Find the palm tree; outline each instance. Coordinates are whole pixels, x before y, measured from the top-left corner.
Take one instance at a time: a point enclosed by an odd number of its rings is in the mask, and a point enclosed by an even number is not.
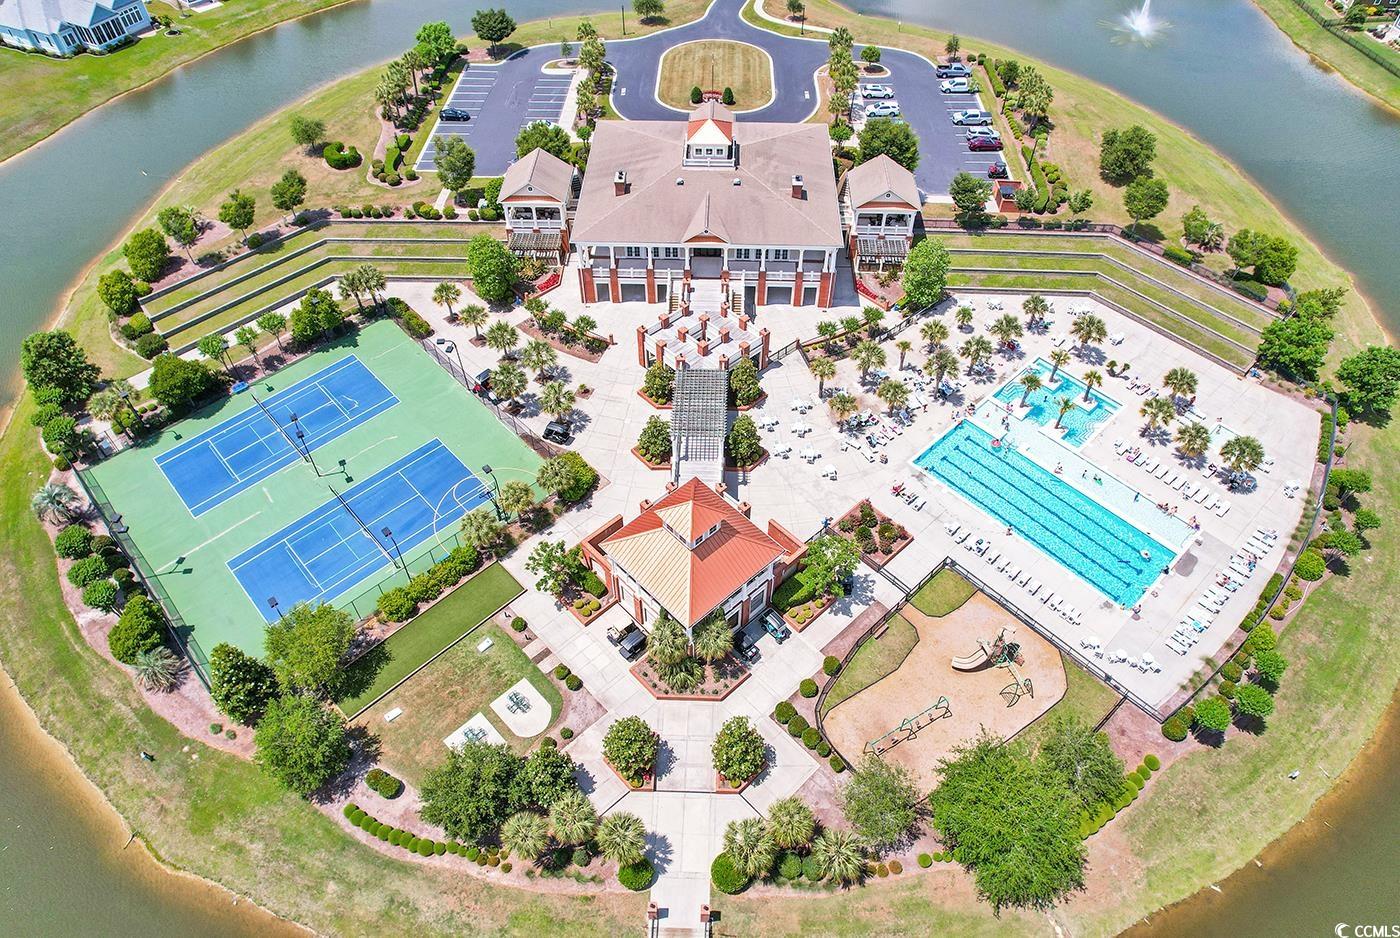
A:
[[[845,333],[848,343],[854,340],[855,334],[863,327],[863,320],[858,316],[850,316],[842,318],[840,322],[841,330]]]
[[[672,665],[688,656],[689,648],[689,639],[683,626],[663,611],[654,624],[647,638],[647,656],[649,661],[660,666]]]
[[[458,319],[462,324],[472,327],[475,332],[475,338],[481,339],[481,327],[488,321],[488,312],[486,308],[478,304],[471,304],[464,307],[460,313]]]
[[[1053,382],[1057,375],[1059,368],[1069,363],[1071,357],[1069,353],[1063,349],[1055,349],[1050,352],[1049,357],[1053,367],[1050,375],[1049,380]]]
[[[1179,450],[1186,456],[1193,459],[1203,455],[1210,447],[1212,440],[1211,432],[1204,424],[1197,422],[1192,422],[1179,427],[1176,434],[1176,440]]]
[[[49,483],[37,490],[31,500],[31,508],[40,519],[57,524],[65,524],[71,522],[82,514],[77,494],[66,485]]]
[[[1069,397],[1063,397],[1058,399],[1057,406],[1058,414],[1053,429],[1060,429],[1062,425],[1062,420],[1067,414],[1076,409],[1076,405],[1073,399]]]
[[[997,337],[1003,346],[1011,346],[1016,339],[1023,335],[1023,329],[1018,319],[1013,314],[1007,313],[995,320],[988,328],[988,332]]]
[[[860,878],[865,869],[865,849],[863,841],[855,832],[848,829],[827,828],[813,842],[812,853],[822,874],[843,883],[854,882]]]
[[[955,313],[955,320],[960,329],[967,329],[971,326],[974,315],[973,309],[969,306],[960,306]]]
[[[949,333],[947,326],[942,321],[931,320],[924,323],[920,330],[921,337],[927,344],[931,353],[947,340]]]
[[[888,360],[885,352],[878,343],[870,339],[864,339],[857,344],[851,354],[853,360],[860,366],[862,380],[866,377],[871,368],[884,366]]]
[[[768,834],[763,820],[755,817],[732,821],[728,824],[723,837],[724,850],[739,871],[750,878],[766,874],[772,867],[776,852],[774,842]]]
[[[484,338],[486,345],[504,355],[513,349],[518,345],[520,338],[519,334],[515,327],[505,321],[497,321],[487,329]]]
[[[1103,341],[1107,336],[1106,325],[1102,319],[1091,314],[1078,317],[1072,325],[1070,331],[1080,346],[1092,345]]]
[[[532,811],[521,811],[508,818],[500,828],[500,837],[502,846],[524,859],[534,861],[544,852],[549,842],[549,826],[545,817]]]
[[[941,385],[945,378],[957,378],[960,368],[956,354],[950,348],[939,348],[925,365],[925,373],[934,378],[936,384]]]
[[[900,339],[895,342],[895,346],[899,353],[899,360],[898,371],[904,369],[907,352],[912,349],[912,342],[905,339]]]
[[[359,270],[355,268],[342,274],[337,283],[338,291],[342,300],[352,298],[354,299],[359,309],[363,309],[362,299],[364,288]]]
[[[823,394],[825,381],[834,377],[836,373],[836,365],[833,359],[826,356],[816,356],[808,361],[809,372],[819,380],[819,397]]]
[[[434,289],[432,297],[435,304],[445,307],[448,312],[448,321],[454,319],[453,306],[461,297],[461,289],[457,284],[445,281],[438,284]]]
[[[559,797],[549,808],[550,823],[556,840],[567,845],[584,843],[593,837],[598,825],[597,815],[590,800],[581,791],[573,790]]]
[[[585,314],[581,314],[574,319],[572,326],[573,329],[577,335],[585,335],[590,334],[597,328],[598,324],[594,318]]]
[[[543,386],[540,396],[540,404],[541,410],[557,418],[562,418],[573,411],[576,401],[576,393],[561,381],[549,381]]]
[[[491,374],[491,390],[503,400],[512,401],[524,392],[528,383],[528,379],[522,370],[510,362],[502,362]]]
[[[178,686],[182,677],[183,661],[162,645],[150,650],[138,652],[132,660],[138,682],[142,688],[162,692],[169,692]]]
[[[828,400],[828,404],[839,425],[859,409],[859,404],[856,398],[848,392],[843,391],[834,395]]]
[[[1033,325],[1043,320],[1050,311],[1050,306],[1044,298],[1038,294],[1033,294],[1024,301],[1022,307],[1027,317],[1027,325]]]
[[[842,330],[841,324],[831,321],[822,321],[817,323],[816,330],[818,336],[824,340],[824,347],[829,347],[832,341]]]
[[[1265,452],[1260,441],[1251,436],[1237,436],[1224,443],[1220,449],[1220,457],[1233,472],[1240,473],[1252,472],[1264,462]]]
[[[904,382],[893,379],[886,379],[879,386],[875,394],[884,402],[891,413],[908,402],[909,391]]]
[[[1091,369],[1084,374],[1082,379],[1086,387],[1083,399],[1087,402],[1091,399],[1091,390],[1102,385],[1104,379],[1102,374],[1096,370]]]
[[[607,859],[621,866],[637,862],[643,858],[646,845],[646,830],[641,820],[634,814],[623,812],[605,817],[599,824],[594,838],[600,853]]]
[[[361,287],[368,295],[371,301],[376,304],[380,302],[379,294],[387,287],[387,279],[383,272],[375,265],[366,263],[356,267],[353,272]]]
[[[787,850],[802,849],[811,843],[815,830],[815,817],[810,807],[795,795],[775,802],[769,808],[767,820],[767,830],[770,837],[778,847]]]
[[[519,355],[519,360],[523,367],[536,371],[536,380],[542,383],[545,379],[545,371],[556,363],[558,359],[557,353],[549,343],[538,339],[532,339],[524,346]]]
[[[728,655],[733,648],[734,640],[733,633],[723,616],[715,615],[696,625],[692,635],[693,648],[696,655],[708,662],[714,662]]]
[[[993,354],[993,348],[990,341],[984,336],[973,336],[964,343],[960,350],[960,354],[969,361],[969,367],[976,367],[988,359]]]
[[[1147,419],[1146,430],[1154,430],[1161,426],[1169,426],[1176,416],[1176,408],[1168,398],[1157,397],[1144,402],[1140,410],[1140,414]]]
[[[1020,406],[1024,407],[1027,403],[1029,395],[1042,387],[1042,381],[1038,374],[1031,372],[1027,372],[1020,379],[1020,383],[1023,388],[1023,394],[1020,402]]]
[[[1164,377],[1164,387],[1171,391],[1174,397],[1190,397],[1195,395],[1197,390],[1197,376],[1187,368],[1178,366],[1169,370]]]
[[[868,305],[862,308],[861,317],[869,335],[873,338],[877,331],[880,323],[885,316],[884,311],[874,306]]]

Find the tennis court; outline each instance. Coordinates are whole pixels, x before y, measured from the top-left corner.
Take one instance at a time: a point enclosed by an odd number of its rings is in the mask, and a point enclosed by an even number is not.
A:
[[[261,406],[248,392],[229,396],[86,471],[124,522],[144,561],[206,652],[227,641],[252,654],[260,654],[274,596],[281,614],[300,601],[331,603],[359,615],[368,615],[381,591],[404,583],[458,546],[459,518],[509,481],[534,482],[541,458],[395,324],[379,320],[254,383]],[[278,426],[294,410],[320,472],[303,462]],[[490,464],[495,481],[482,471]]]
[[[253,389],[248,391],[256,406],[188,440],[154,460],[192,515],[198,516],[292,463],[399,402],[395,397],[356,356],[349,356],[262,401]]]
[[[270,599],[283,611],[296,603],[326,601],[381,568],[397,564],[399,552],[409,552],[441,531],[453,531],[463,514],[490,499],[481,481],[439,440],[433,440],[343,493],[330,492],[331,497],[314,510],[228,562],[229,569],[268,622],[279,616]]]

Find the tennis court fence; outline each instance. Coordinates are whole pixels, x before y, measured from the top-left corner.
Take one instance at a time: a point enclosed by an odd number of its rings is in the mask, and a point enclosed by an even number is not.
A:
[[[179,651],[184,654],[194,672],[206,689],[211,689],[208,657],[192,633],[192,628],[184,619],[160,580],[160,576],[146,559],[129,534],[129,530],[97,481],[86,469],[78,468],[74,473],[81,487],[111,534],[131,561],[136,576],[148,594],[161,606],[165,616],[167,632]]]
[[[427,545],[416,555],[404,557],[404,569],[396,568],[349,600],[338,602],[338,606],[348,611],[361,621],[374,614],[379,597],[387,591],[405,585],[411,577],[423,573],[446,558],[455,549],[463,545],[458,529],[454,529],[431,539]]]
[[[535,451],[546,457],[554,455],[556,449],[540,438],[525,424],[503,409],[484,398],[478,397],[494,414],[500,420]],[[474,391],[475,379],[467,374],[459,358],[450,357],[432,339],[419,339],[419,343],[432,358],[469,391]]]

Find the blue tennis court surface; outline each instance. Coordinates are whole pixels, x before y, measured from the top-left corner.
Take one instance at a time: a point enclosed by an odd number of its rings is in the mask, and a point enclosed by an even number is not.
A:
[[[397,399],[358,358],[352,355],[277,393],[240,414],[184,442],[154,460],[191,513],[198,516],[302,457],[290,439],[294,430],[291,417],[294,413],[304,435],[303,444],[312,451],[397,403]]]
[[[277,618],[267,600],[275,597],[282,612],[299,602],[328,601],[389,564],[395,548],[380,532],[387,526],[405,556],[440,531],[453,529],[465,513],[490,499],[484,484],[439,440],[433,440],[341,494],[350,511],[334,496],[308,514],[227,562],[235,577],[268,622]]]

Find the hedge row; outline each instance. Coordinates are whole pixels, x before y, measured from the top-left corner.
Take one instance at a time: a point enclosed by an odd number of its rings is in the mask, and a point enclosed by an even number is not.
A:
[[[398,622],[406,621],[415,614],[420,604],[431,601],[467,577],[479,566],[480,558],[478,552],[468,544],[454,549],[443,561],[412,577],[405,586],[396,587],[381,594],[376,604],[376,615],[387,621]]]
[[[387,843],[423,857],[451,854],[465,857],[482,865],[498,866],[504,872],[509,872],[512,866],[509,862],[501,862],[509,853],[493,854],[482,852],[479,848],[454,841],[438,841],[416,835],[411,832],[383,823],[353,803],[349,803],[344,806],[342,813],[353,825]]]

